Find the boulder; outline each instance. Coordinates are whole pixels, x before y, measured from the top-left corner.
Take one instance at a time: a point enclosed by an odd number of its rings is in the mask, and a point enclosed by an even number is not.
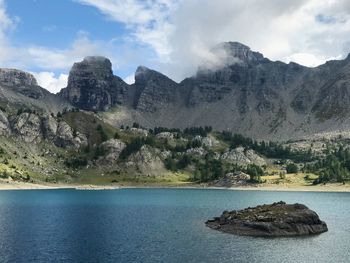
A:
[[[243,210],[224,211],[222,215],[206,222],[206,225],[211,228],[222,232],[239,235],[248,236],[277,237],[288,236],[301,236],[319,234],[328,231],[326,223],[320,220],[317,214],[304,205],[300,204],[287,204],[281,201],[271,204],[258,206],[253,208],[247,208]]]

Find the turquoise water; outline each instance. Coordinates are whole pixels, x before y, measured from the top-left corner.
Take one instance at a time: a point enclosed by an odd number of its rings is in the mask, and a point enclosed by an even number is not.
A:
[[[253,191],[170,189],[124,189],[105,191],[45,190],[19,191],[0,191],[0,262],[350,262],[350,193],[267,192]],[[208,219],[221,214],[223,210],[238,209],[281,200],[292,203],[297,202],[304,203],[319,214],[320,218],[328,223],[329,232],[316,236],[300,238],[277,238],[273,239],[242,237],[221,233],[205,227],[204,222]]]

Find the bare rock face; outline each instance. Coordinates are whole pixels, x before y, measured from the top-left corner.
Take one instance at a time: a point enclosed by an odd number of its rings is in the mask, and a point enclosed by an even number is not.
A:
[[[266,164],[265,160],[257,154],[253,150],[249,149],[246,149],[242,147],[238,147],[238,148],[233,149],[224,153],[220,158],[229,162],[241,165],[245,165],[253,163],[258,165],[262,165]]]
[[[10,124],[7,117],[4,112],[0,110],[0,135],[5,135],[10,134],[11,130],[10,129]]]
[[[120,78],[113,75],[111,62],[107,58],[101,57],[86,57],[82,62],[76,63],[73,66],[70,72],[68,82],[68,86],[60,92],[60,96],[70,102],[74,106],[86,110],[98,110],[103,111],[108,109],[115,105],[124,103],[127,99],[127,89],[128,85]]]
[[[101,160],[100,158],[99,163],[104,164],[111,164],[115,163],[118,159],[120,154],[126,146],[127,145],[123,142],[117,139],[111,139],[107,141],[102,143],[100,146],[102,149],[106,154],[105,156],[101,157]]]
[[[58,128],[58,124],[55,118],[49,115],[48,116],[44,116],[42,119],[42,122],[43,134],[46,139],[53,141],[56,137],[57,130]]]
[[[222,215],[206,222],[206,225],[211,228],[222,232],[239,235],[248,236],[276,237],[289,236],[302,236],[318,234],[328,231],[326,223],[320,220],[318,215],[304,205],[300,204],[287,204],[283,201],[269,205],[263,205],[252,208],[247,208],[243,210],[236,211],[236,210],[230,212],[224,211]]]
[[[74,64],[70,73],[68,87],[60,92],[60,96],[76,107],[87,110],[106,110],[119,105],[123,114],[107,113],[108,117],[114,117],[117,126],[136,122],[145,128],[164,127],[182,129],[197,126],[212,126],[214,130],[227,130],[257,139],[280,140],[296,139],[313,134],[338,130],[350,130],[350,56],[343,60],[331,61],[315,68],[309,68],[293,63],[288,64],[278,61],[271,61],[243,44],[235,42],[225,42],[213,48],[214,66],[201,65],[195,75],[177,83],[157,71],[140,66],[135,73],[135,83],[129,86],[119,78],[113,75],[110,61],[102,57],[87,57],[82,62]]]
[[[179,96],[178,90],[178,84],[159,72],[149,69],[143,66],[139,66],[135,74],[135,82],[134,86],[135,90],[134,103],[134,107],[139,111],[144,112],[153,113],[177,101]]]
[[[60,98],[56,95],[39,86],[36,80],[32,74],[19,70],[2,68],[4,69],[0,69],[0,100],[5,108],[14,109],[28,109],[43,112],[52,113],[56,113],[66,108],[72,107],[65,101]]]
[[[20,138],[26,142],[40,142],[43,138],[42,134],[41,123],[41,119],[36,114],[28,113],[23,113],[13,119],[12,125],[12,129],[15,135],[19,136]]]
[[[1,85],[5,86],[14,90],[26,96],[31,98],[36,99],[42,98],[45,94],[43,89],[39,87],[36,80],[32,74],[22,71],[14,69],[0,69],[0,81]]]
[[[29,73],[14,69],[0,69],[0,81],[3,85],[10,86],[33,86],[37,85],[37,82],[33,75]]]
[[[87,137],[84,135],[77,132],[75,133],[73,129],[64,121],[63,121],[58,122],[58,123],[56,135],[54,142],[56,146],[63,147],[72,147],[79,148],[80,146],[87,145]]]
[[[151,148],[151,147],[147,145],[143,145],[139,151],[133,154],[128,158],[128,162],[125,164],[129,167],[127,168],[132,168],[137,170],[140,173],[144,175],[160,175],[166,172],[163,161],[162,162],[161,155],[162,155],[160,150],[156,148]]]
[[[31,143],[38,143],[44,140],[51,142],[53,142],[56,146],[65,148],[68,147],[78,148],[87,144],[87,137],[84,135],[74,131],[66,122],[62,121],[57,122],[57,120],[51,116],[40,116],[36,114],[32,113],[21,113],[21,114],[12,118],[10,122],[10,128],[9,133],[13,134],[26,142]],[[1,126],[1,113],[0,115],[0,128]]]

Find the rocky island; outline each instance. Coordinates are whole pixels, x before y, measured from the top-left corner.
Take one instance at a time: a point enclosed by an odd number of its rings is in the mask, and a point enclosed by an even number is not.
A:
[[[249,207],[243,210],[224,211],[222,215],[206,222],[206,225],[211,228],[222,232],[246,236],[276,237],[289,236],[301,236],[319,234],[328,231],[326,223],[320,220],[318,215],[303,204],[287,204],[282,201],[271,204],[260,205],[253,208]]]

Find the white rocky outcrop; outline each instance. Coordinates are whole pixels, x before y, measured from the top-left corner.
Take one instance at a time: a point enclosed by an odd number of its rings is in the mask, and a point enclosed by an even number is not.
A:
[[[107,141],[102,143],[100,146],[102,150],[106,153],[106,155],[100,158],[99,162],[110,164],[111,164],[115,163],[118,159],[120,154],[124,149],[126,146],[126,144],[120,140],[116,139],[111,139]]]
[[[228,151],[221,155],[221,159],[222,159],[228,162],[235,163],[241,165],[245,165],[253,163],[258,165],[262,165],[266,164],[265,160],[257,154],[253,150],[249,149],[246,149],[242,147],[238,147],[236,148]]]

